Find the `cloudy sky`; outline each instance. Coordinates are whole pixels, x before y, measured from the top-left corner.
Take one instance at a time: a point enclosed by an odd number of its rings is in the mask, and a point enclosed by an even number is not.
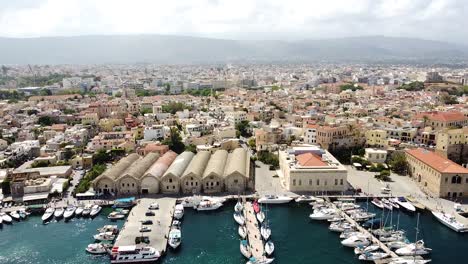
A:
[[[468,5],[465,0],[161,0],[0,0],[0,37],[26,37],[113,34],[170,34],[239,39],[289,39],[287,40],[372,35],[400,36],[468,43]]]

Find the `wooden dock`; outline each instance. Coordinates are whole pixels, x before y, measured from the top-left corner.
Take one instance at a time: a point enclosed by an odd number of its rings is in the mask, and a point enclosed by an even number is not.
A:
[[[264,247],[260,231],[260,227],[256,218],[255,212],[254,212],[252,202],[244,202],[244,214],[246,222],[246,226],[249,244],[253,257],[260,259],[264,254]]]

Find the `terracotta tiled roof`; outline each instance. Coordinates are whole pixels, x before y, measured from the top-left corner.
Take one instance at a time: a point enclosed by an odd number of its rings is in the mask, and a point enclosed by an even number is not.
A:
[[[305,153],[296,156],[296,159],[300,165],[306,167],[310,167],[327,166],[328,164],[322,161],[320,157],[314,154],[310,153]]]
[[[417,118],[423,118],[425,115],[430,120],[447,122],[450,121],[457,121],[466,120],[467,118],[460,112],[456,111],[453,111],[449,112],[440,112],[426,113],[422,113],[417,115]]]
[[[406,150],[406,153],[421,161],[427,165],[440,172],[447,173],[468,173],[468,169],[465,168],[457,164],[452,161],[441,156],[431,151],[426,150],[424,149],[419,148],[415,149]]]

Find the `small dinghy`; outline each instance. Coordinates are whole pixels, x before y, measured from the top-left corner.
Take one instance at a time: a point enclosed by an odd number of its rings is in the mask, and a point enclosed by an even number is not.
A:
[[[268,243],[267,241],[264,248],[267,255],[269,255],[269,256],[273,254],[275,247],[274,248],[274,243],[272,241],[268,241]]]

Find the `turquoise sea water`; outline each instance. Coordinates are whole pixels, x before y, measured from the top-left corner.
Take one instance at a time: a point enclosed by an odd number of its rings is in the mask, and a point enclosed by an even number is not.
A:
[[[23,222],[16,222],[11,225],[4,225],[0,232],[0,264],[16,264],[29,263],[33,264],[72,263],[88,264],[109,263],[108,257],[92,256],[83,251],[87,244],[92,243],[92,235],[96,233],[97,228],[110,223],[105,217],[109,212],[108,208],[99,216],[94,219],[74,219],[66,224],[63,220],[46,225],[42,224],[40,217],[34,216]],[[352,250],[341,246],[337,233],[328,232],[328,223],[311,221],[308,216],[311,212],[310,206],[292,203],[288,205],[281,205],[269,206],[267,215],[271,225],[272,233],[271,239],[275,242],[275,263],[359,263]],[[233,264],[246,263],[239,251],[239,239],[237,233],[237,226],[232,217],[234,203],[228,203],[216,212],[197,212],[190,209],[186,211],[182,228],[183,240],[182,247],[175,252],[169,251],[160,263],[169,263],[186,264],[190,263]],[[460,259],[468,248],[468,234],[463,235],[453,232],[436,221],[429,212],[420,214],[420,237],[426,241],[427,246],[433,248],[432,258],[434,263],[460,263]],[[407,230],[410,240],[414,240],[416,220],[416,214],[409,214],[400,212],[400,227]],[[393,213],[393,224],[397,222],[397,213]],[[381,213],[379,209],[369,206],[371,210]]]

